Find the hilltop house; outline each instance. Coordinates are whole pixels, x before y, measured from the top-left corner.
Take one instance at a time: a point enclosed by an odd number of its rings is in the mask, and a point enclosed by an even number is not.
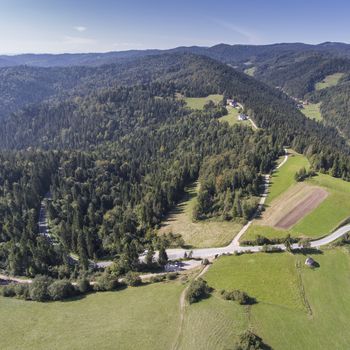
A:
[[[234,108],[238,106],[238,104],[235,100],[231,99],[227,99],[227,105],[234,107]]]
[[[241,113],[238,115],[238,120],[241,121],[248,120],[249,119],[248,115]]]

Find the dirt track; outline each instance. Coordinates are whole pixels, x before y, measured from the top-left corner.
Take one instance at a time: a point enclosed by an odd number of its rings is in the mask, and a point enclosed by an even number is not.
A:
[[[328,192],[320,188],[318,188],[313,190],[311,194],[310,194],[300,203],[281,219],[276,223],[275,227],[284,229],[288,229],[314,209],[328,196]]]

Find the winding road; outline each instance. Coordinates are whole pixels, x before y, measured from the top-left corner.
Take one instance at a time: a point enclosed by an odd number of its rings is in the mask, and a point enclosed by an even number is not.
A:
[[[261,196],[258,208],[254,216],[240,231],[234,238],[230,244],[224,247],[214,248],[203,248],[188,250],[180,248],[166,250],[169,260],[174,260],[183,259],[185,252],[187,255],[192,252],[192,258],[212,258],[224,254],[228,254],[249,252],[253,252],[253,253],[262,251],[263,246],[241,246],[239,241],[244,234],[248,229],[265,204],[266,199],[270,182],[270,174],[264,175],[264,190]],[[334,232],[323,238],[312,241],[310,243],[311,248],[318,248],[333,242],[347,233],[350,232],[350,225],[346,225],[339,228]],[[100,268],[105,268],[112,264],[112,261],[104,261],[102,262],[97,262],[96,266]],[[285,149],[285,155],[283,161],[275,168],[278,169],[286,163],[289,157],[287,149]],[[277,244],[268,246],[271,247],[278,248],[282,250],[286,250],[285,244]],[[292,244],[292,250],[303,249],[298,244]],[[144,259],[144,255],[139,258],[142,262]],[[157,258],[157,252],[154,257]]]
[[[193,258],[212,258],[220,255],[227,254],[250,252],[254,253],[262,251],[263,247],[258,245],[254,246],[241,246],[239,241],[244,234],[248,229],[256,217],[262,209],[265,203],[268,192],[268,188],[270,183],[270,175],[264,175],[264,190],[261,196],[258,208],[254,216],[240,231],[234,238],[230,244],[224,247],[214,248],[203,248],[188,250],[180,248],[176,249],[167,249],[167,253],[169,260],[174,260],[183,259],[185,252],[187,255],[191,252]],[[310,242],[310,247],[313,248],[321,248],[320,247],[331,243],[350,232],[350,223],[337,229],[332,233],[324,237]],[[39,233],[49,237],[49,232],[47,232],[46,213],[42,212],[40,216],[41,229]],[[101,268],[105,268],[111,265],[114,261],[101,261],[96,263],[96,267]],[[27,280],[19,279],[3,275],[0,275],[0,279],[6,279],[21,283],[29,281]],[[278,169],[286,163],[288,159],[288,153],[286,149],[284,160],[275,168]],[[270,245],[269,247],[279,248],[285,252],[286,248],[284,244],[277,244],[275,245]],[[303,248],[296,243],[291,246],[293,250],[301,249]],[[145,257],[144,255],[140,257],[140,261],[144,261]],[[157,258],[158,253],[156,253],[154,258]],[[191,268],[191,264],[189,264],[188,268]]]
[[[264,188],[257,211],[253,218],[246,224],[234,238],[230,244],[225,247],[215,248],[204,248],[192,250],[192,256],[195,258],[209,258],[224,254],[228,254],[250,252],[261,252],[264,246],[241,246],[239,241],[244,234],[248,229],[256,217],[263,207],[267,197],[270,180],[270,175],[264,175],[265,179]],[[339,228],[335,231],[327,236],[310,242],[310,248],[318,248],[333,242],[347,233],[350,232],[350,225],[346,225]],[[185,251],[188,255],[189,250],[181,249],[168,249],[167,252],[169,260],[174,260],[183,258]],[[288,159],[288,153],[286,148],[284,160],[275,168],[278,169],[286,163]],[[268,246],[271,247],[278,248],[282,250],[286,250],[285,244],[277,244]],[[294,250],[303,248],[297,244],[292,244],[292,249]]]

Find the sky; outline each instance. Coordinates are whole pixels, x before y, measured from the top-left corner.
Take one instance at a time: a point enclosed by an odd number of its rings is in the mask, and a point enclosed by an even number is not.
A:
[[[329,41],[349,42],[350,38],[350,2],[346,0],[240,0],[143,0],[0,0],[0,54],[37,53],[62,53],[122,51],[126,50],[156,48],[163,49],[181,46],[211,46],[219,43],[236,44],[266,44],[282,42],[293,42],[318,43]]]

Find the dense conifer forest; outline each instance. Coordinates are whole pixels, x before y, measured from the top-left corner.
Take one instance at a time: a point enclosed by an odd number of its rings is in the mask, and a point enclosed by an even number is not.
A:
[[[164,243],[153,232],[171,208],[181,199],[185,186],[199,178],[201,186],[194,215],[196,220],[217,217],[227,220],[248,220],[256,208],[263,175],[271,170],[277,157],[283,154],[283,146],[290,146],[308,157],[314,169],[350,180],[349,147],[335,129],[305,118],[295,107],[294,102],[282,92],[212,59],[190,54],[164,54],[127,60],[119,63],[96,67],[42,68],[27,67],[11,68],[11,77],[1,83],[0,99],[10,112],[3,114],[0,131],[0,267],[13,274],[33,276],[37,274],[48,274],[54,277],[68,277],[79,269],[83,271],[89,268],[89,260],[107,257],[115,258],[118,274],[139,268],[138,256],[146,249],[150,251],[164,247]],[[256,132],[245,126],[231,126],[216,120],[227,112],[224,105],[227,98],[236,98],[260,127]],[[202,112],[188,109],[179,96],[206,96],[214,93],[224,95],[223,101],[218,106],[209,104]],[[54,244],[38,233],[38,219],[40,203],[48,192],[53,198],[47,203],[51,231],[59,244]],[[78,256],[78,266],[72,263],[71,254]],[[9,84],[14,97],[9,98],[6,93]]]

